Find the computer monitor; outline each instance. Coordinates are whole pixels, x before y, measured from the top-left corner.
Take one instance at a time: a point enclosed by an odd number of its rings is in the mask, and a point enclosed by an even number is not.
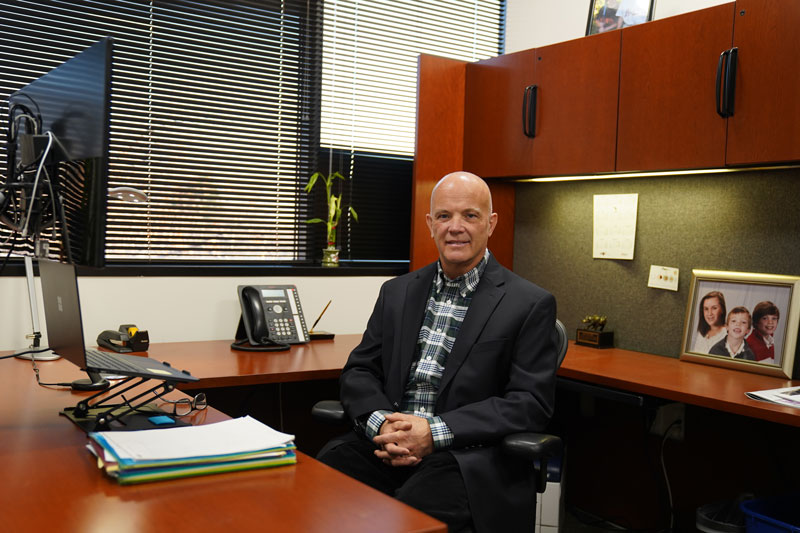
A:
[[[104,266],[104,254],[108,187],[110,102],[113,39],[107,37],[10,95],[7,152],[7,172],[3,198],[0,202],[0,222],[17,232],[51,241],[51,228],[55,227],[58,235],[47,255],[79,265],[98,267]]]

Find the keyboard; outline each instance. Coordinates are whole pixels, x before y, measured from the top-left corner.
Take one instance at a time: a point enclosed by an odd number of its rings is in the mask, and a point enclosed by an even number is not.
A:
[[[101,369],[105,371],[134,372],[142,372],[142,367],[131,363],[118,355],[108,352],[86,348],[87,365],[91,367]]]

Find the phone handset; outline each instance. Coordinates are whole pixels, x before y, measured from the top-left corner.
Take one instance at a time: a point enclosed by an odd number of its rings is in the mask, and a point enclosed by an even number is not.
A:
[[[238,286],[238,292],[242,311],[236,334],[236,339],[232,345],[233,349],[259,351],[273,351],[288,350],[291,344],[308,342],[309,338],[296,287],[292,285],[261,285],[257,286]]]

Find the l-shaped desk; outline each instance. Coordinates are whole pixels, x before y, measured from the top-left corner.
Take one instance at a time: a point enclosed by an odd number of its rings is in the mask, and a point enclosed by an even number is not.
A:
[[[56,387],[38,387],[31,362],[19,359],[0,360],[0,384],[4,400],[0,406],[0,505],[3,531],[56,531],[80,533],[107,531],[168,531],[172,533],[208,531],[283,531],[316,532],[343,531],[446,532],[445,524],[338,472],[299,451],[296,465],[171,480],[122,487],[99,470],[85,446],[85,433],[58,412],[88,395]],[[238,354],[222,348],[230,343],[184,343],[154,347],[149,353],[191,370],[214,386],[232,380],[267,382],[283,379],[312,379],[337,374],[324,360],[342,360],[330,351],[311,344],[291,351],[292,364],[273,368],[264,363],[287,360],[277,354],[252,354],[248,362],[236,361]],[[42,382],[67,382],[86,376],[64,359],[38,363]],[[229,417],[212,407],[189,416],[198,424],[221,421]],[[177,346],[195,345],[196,349],[185,351]],[[216,360],[218,371],[214,374],[212,360]]]
[[[800,385],[800,381],[761,375],[620,349],[596,349],[571,343],[558,373],[560,377],[740,415],[800,427],[800,410],[749,399],[744,392]],[[350,352],[360,340],[360,335],[338,335],[332,340],[323,340],[295,346],[289,351],[266,353],[236,351],[230,348],[230,341],[206,341],[179,343],[159,343],[151,345],[149,356],[168,361],[177,368],[186,368],[199,378],[198,382],[181,386],[187,392],[196,389],[331,379],[337,379]]]
[[[299,452],[297,466],[183,479],[121,488],[98,470],[84,448],[84,434],[57,411],[77,402],[81,394],[37,387],[30,362],[15,359],[1,361],[0,381],[7,399],[0,408],[0,468],[5,473],[0,489],[7,527],[16,530],[58,529],[64,531],[91,531],[103,529],[167,529],[174,531],[231,528],[241,531],[256,530],[270,524],[277,530],[324,531],[336,524],[350,531],[373,530],[379,522],[386,531],[444,531],[444,525],[340,474]],[[799,382],[616,349],[597,350],[572,344],[559,371],[560,377],[787,425],[800,427],[800,410],[748,399],[744,392],[790,386]],[[211,341],[151,344],[148,355],[192,372],[200,381],[180,387],[189,395],[195,390],[336,379],[360,335],[337,335],[335,339],[295,346],[288,352],[259,353],[231,350],[229,341]],[[68,381],[82,376],[69,362],[38,362],[43,382]],[[199,414],[198,424],[226,419],[226,415],[212,408]]]

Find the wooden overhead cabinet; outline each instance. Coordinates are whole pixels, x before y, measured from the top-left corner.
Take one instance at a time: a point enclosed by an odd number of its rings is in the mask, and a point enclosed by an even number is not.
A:
[[[775,163],[800,160],[800,39],[797,35],[800,24],[800,3],[796,0],[739,0],[739,1],[623,29],[620,76],[617,171],[687,169]]]
[[[524,134],[522,114],[523,99],[528,87],[534,84],[535,49],[507,54],[466,65],[465,119],[464,130],[464,169],[483,177],[520,176],[529,174],[533,155],[533,139]]]
[[[793,161],[800,160],[800,0],[738,0],[736,4],[734,19],[734,45],[738,50],[734,106],[728,120],[726,161],[728,165],[744,165]]]
[[[726,121],[717,112],[715,104],[717,69],[722,52],[732,47],[734,5],[732,3],[623,29],[620,68],[618,140],[616,171],[633,171],[721,167],[725,165]]]
[[[500,177],[554,174],[580,174],[613,171],[616,147],[616,129],[620,31],[616,31],[506,55],[467,65],[466,79],[464,160],[466,169],[486,177]]]

